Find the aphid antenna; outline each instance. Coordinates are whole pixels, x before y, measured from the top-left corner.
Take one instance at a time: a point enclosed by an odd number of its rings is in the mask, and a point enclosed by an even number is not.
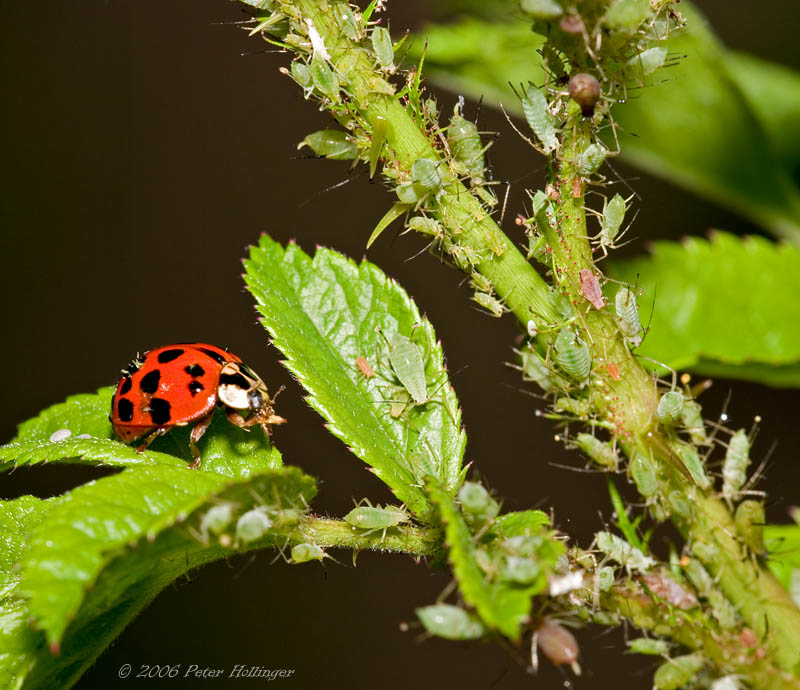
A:
[[[357,177],[363,174],[363,169],[351,177],[346,178],[336,183],[313,194],[298,205],[298,209],[303,208],[307,205],[321,196],[325,194],[341,187],[347,184]],[[317,159],[316,155],[312,157],[305,156],[295,158],[302,160],[312,158]]]
[[[775,439],[762,460],[745,483],[740,492],[741,494],[756,495],[766,497],[766,492],[752,489],[761,479],[765,475],[775,450],[776,450],[778,443]]]
[[[507,120],[509,124],[515,132],[535,150],[544,156],[547,155],[543,148],[534,143],[531,139],[524,135],[515,125],[503,106],[501,103],[500,108]],[[515,90],[514,92],[516,96],[517,95]],[[512,84],[512,89],[514,88]]]
[[[608,159],[606,159],[605,162],[614,174],[617,179],[631,194],[636,199],[641,202],[642,198],[640,194],[628,183],[628,179],[622,177],[618,171],[613,167]],[[628,178],[631,180],[635,180],[640,178]]]

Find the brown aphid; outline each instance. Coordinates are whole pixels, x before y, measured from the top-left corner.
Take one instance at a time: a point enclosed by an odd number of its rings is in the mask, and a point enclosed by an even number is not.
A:
[[[600,98],[601,92],[601,87],[599,82],[593,75],[586,73],[578,73],[571,77],[568,83],[568,90],[570,98],[580,106],[584,117],[591,117]]]
[[[621,380],[620,371],[618,365],[614,362],[609,362],[605,365],[610,376],[613,380],[617,381]]]
[[[580,176],[576,176],[572,182],[572,198],[579,198],[583,192],[582,180]]]
[[[684,610],[688,610],[697,606],[699,602],[695,596],[669,577],[662,573],[656,573],[647,575],[642,578],[651,592],[671,605]]]
[[[605,305],[604,297],[597,276],[589,269],[585,268],[580,271],[581,290],[584,296],[597,310],[601,310]]]
[[[356,365],[360,371],[363,376],[368,379],[372,378],[375,374],[371,366],[367,360],[363,356],[359,356],[356,360]]]
[[[578,661],[580,650],[577,641],[570,631],[557,622],[551,619],[545,619],[536,631],[538,647],[547,658],[555,665],[569,664],[576,675],[580,675],[580,668]]]

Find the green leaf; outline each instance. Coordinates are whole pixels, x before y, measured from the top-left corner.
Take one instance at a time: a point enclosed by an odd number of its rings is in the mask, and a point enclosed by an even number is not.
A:
[[[236,516],[261,503],[273,509],[292,509],[302,514],[316,491],[314,481],[295,468],[283,468],[242,480],[234,480],[215,474],[161,466],[135,468],[81,487],[66,495],[33,529],[22,562],[21,594],[27,597],[36,626],[45,630],[47,642],[61,653],[53,657],[41,636],[32,654],[35,661],[28,684],[33,687],[60,687],[73,681],[141,609],[170,582],[192,568],[232,552],[217,543],[207,543],[199,533],[202,516],[211,507],[225,501],[236,507]],[[285,539],[285,531],[275,529],[247,548],[279,544]]]
[[[487,628],[495,630],[514,640],[519,640],[522,625],[527,621],[530,611],[532,597],[543,590],[556,559],[563,553],[563,546],[545,535],[542,541],[546,544],[539,553],[540,576],[529,586],[515,584],[499,578],[490,579],[480,566],[477,559],[478,550],[468,527],[451,494],[432,478],[425,484],[430,497],[437,507],[444,526],[450,561],[463,599],[474,608]],[[543,528],[550,525],[547,516],[540,511],[524,511],[499,517],[490,530],[487,539],[492,547],[493,556],[500,557],[501,540],[511,537],[543,536]]]
[[[800,386],[800,304],[796,297],[800,292],[800,249],[754,237],[741,239],[727,233],[715,232],[710,241],[693,237],[682,243],[658,242],[654,244],[651,256],[613,263],[610,276],[639,286],[644,290],[638,301],[643,325],[647,325],[652,313],[651,328],[638,352],[676,369],[688,369],[704,374],[754,380],[776,386]]]
[[[246,284],[257,301],[264,323],[287,358],[286,364],[310,393],[308,402],[328,420],[330,430],[347,444],[356,455],[374,468],[375,473],[416,516],[425,519],[431,508],[420,486],[422,477],[433,473],[451,493],[458,487],[466,439],[461,427],[458,403],[445,372],[442,351],[431,326],[402,288],[367,260],[358,265],[334,251],[323,248],[318,249],[313,259],[292,243],[285,249],[265,235],[257,246],[253,248],[246,263]],[[391,340],[397,333],[410,338],[426,355],[425,377],[431,402],[407,408],[398,418],[389,413],[403,393],[389,363],[387,344],[376,328]],[[358,357],[366,358],[377,375],[366,378],[355,365]]]
[[[66,429],[70,430],[72,439],[82,434],[101,439],[113,439],[114,437],[109,417],[112,396],[114,391],[113,387],[100,388],[95,394],[81,394],[68,397],[63,403],[59,403],[45,409],[38,415],[20,424],[14,442],[39,441],[48,442],[53,433]]]
[[[57,461],[69,461],[82,464],[112,466],[124,466],[166,464],[185,467],[186,463],[182,460],[166,454],[148,451],[141,453],[123,443],[110,440],[91,438],[82,439],[71,437],[66,440],[58,442],[31,441],[0,446],[0,471],[4,471],[17,467]]]
[[[775,233],[800,244],[800,192],[794,176],[800,164],[800,144],[794,133],[800,107],[799,77],[794,72],[757,59],[726,51],[697,10],[683,2],[680,11],[688,17],[687,28],[673,34],[667,44],[670,66],[668,70],[659,70],[647,79],[648,88],[632,91],[630,100],[613,108],[623,159],[740,212]],[[522,106],[508,84],[545,83],[540,54],[543,38],[529,30],[530,22],[501,3],[488,5],[491,20],[464,19],[447,25],[426,27],[421,34],[428,38],[425,67],[430,80],[441,86],[496,106],[502,103],[507,111],[522,117]],[[423,50],[424,40],[413,41],[417,54]]]
[[[12,443],[0,447],[0,472],[12,467],[55,461],[72,462],[91,465],[126,466],[164,464],[183,467],[192,460],[189,443],[190,426],[178,427],[162,437],[156,439],[145,452],[139,452],[132,447],[115,440],[108,416],[114,387],[102,388],[95,394],[82,394],[69,397],[66,401],[47,408],[37,416],[20,424],[17,436]],[[201,469],[240,478],[265,469],[273,469],[281,466],[281,458],[277,449],[273,448],[259,427],[248,430],[229,423],[223,409],[217,409],[208,430],[198,445],[203,459]],[[53,434],[67,429],[71,434],[63,441],[51,441]]]
[[[767,559],[769,567],[781,583],[790,593],[795,602],[800,606],[800,525],[764,525],[764,540],[768,554]]]
[[[58,502],[59,498],[44,500],[29,496],[23,496],[12,501],[0,502],[0,537],[2,544],[0,551],[0,688],[18,687],[34,660],[33,650],[43,644],[43,634],[32,629],[28,623],[30,615],[26,602],[14,594],[21,575],[14,567],[22,554],[25,539],[28,533]]]

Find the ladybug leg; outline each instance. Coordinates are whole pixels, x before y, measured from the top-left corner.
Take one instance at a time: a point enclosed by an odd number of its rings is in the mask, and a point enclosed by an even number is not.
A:
[[[199,450],[197,444],[206,432],[211,422],[213,415],[213,411],[205,417],[199,420],[192,429],[190,436],[190,447],[194,460],[189,466],[190,469],[197,469],[201,462],[201,455]]]
[[[247,429],[258,421],[255,417],[252,417],[245,419],[238,410],[231,408],[227,408],[226,413],[227,419],[233,424],[243,429]]]
[[[141,452],[145,451],[154,440],[168,431],[168,429],[164,428],[159,428],[148,434],[144,437],[140,445],[136,447],[137,452]]]

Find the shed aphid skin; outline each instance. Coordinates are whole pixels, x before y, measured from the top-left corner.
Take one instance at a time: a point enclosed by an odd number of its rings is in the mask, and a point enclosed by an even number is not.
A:
[[[718,678],[711,682],[708,690],[741,690],[743,686],[740,683],[736,675],[727,675]]]
[[[740,429],[731,436],[728,444],[722,469],[723,482],[722,497],[728,500],[737,500],[746,480],[746,474],[750,461],[749,455],[750,445],[748,435],[744,429]]]
[[[627,642],[630,652],[647,655],[655,655],[664,656],[668,654],[670,646],[666,640],[641,637]]]
[[[215,535],[220,535],[229,527],[233,520],[234,515],[233,506],[227,502],[219,505],[212,506],[202,517],[200,523],[200,530],[202,535],[207,538],[209,532]]]
[[[634,347],[641,345],[642,339],[640,334],[642,329],[637,306],[635,293],[627,287],[621,287],[617,292],[615,298],[615,308],[617,324],[626,341]]]
[[[514,350],[515,353],[520,356],[521,366],[513,364],[507,364],[510,366],[521,371],[523,381],[532,381],[536,383],[545,391],[550,391],[553,387],[553,383],[551,379],[551,374],[544,360],[534,351],[527,346],[523,351]]]
[[[471,640],[478,639],[486,633],[485,628],[477,618],[460,607],[446,604],[439,604],[416,609],[416,613],[425,630],[432,635],[451,640]]]
[[[582,672],[578,661],[580,650],[577,640],[564,626],[552,619],[545,619],[536,630],[538,649],[555,665],[570,665],[572,670],[577,676]]]
[[[372,506],[368,503],[363,506],[358,506],[352,510],[344,517],[344,521],[358,529],[365,530],[364,537],[377,531],[382,531],[381,542],[385,537],[387,529],[394,527],[410,520],[407,512],[403,507],[393,506]]]
[[[394,72],[395,68],[394,61],[394,49],[390,33],[385,27],[375,26],[372,31],[371,36],[371,41],[378,63],[382,69],[390,73]]]
[[[597,533],[595,541],[597,548],[609,558],[624,566],[628,572],[637,571],[645,573],[657,564],[654,559],[646,555],[639,549],[633,546],[620,537],[609,532],[602,531]]]
[[[587,381],[591,373],[592,357],[587,345],[568,328],[562,328],[555,340],[555,361],[570,378],[582,385]]]
[[[605,306],[605,301],[599,281],[596,274],[592,270],[587,268],[580,269],[580,276],[581,290],[583,295],[592,305],[596,310],[602,310]]]
[[[614,447],[611,443],[601,441],[591,434],[585,433],[579,433],[576,437],[576,442],[579,448],[597,465],[604,470],[609,471],[616,472],[618,468],[619,457]]]
[[[689,683],[692,679],[704,665],[703,657],[697,653],[676,657],[667,661],[656,670],[653,680],[653,686],[655,690],[677,690]]]

